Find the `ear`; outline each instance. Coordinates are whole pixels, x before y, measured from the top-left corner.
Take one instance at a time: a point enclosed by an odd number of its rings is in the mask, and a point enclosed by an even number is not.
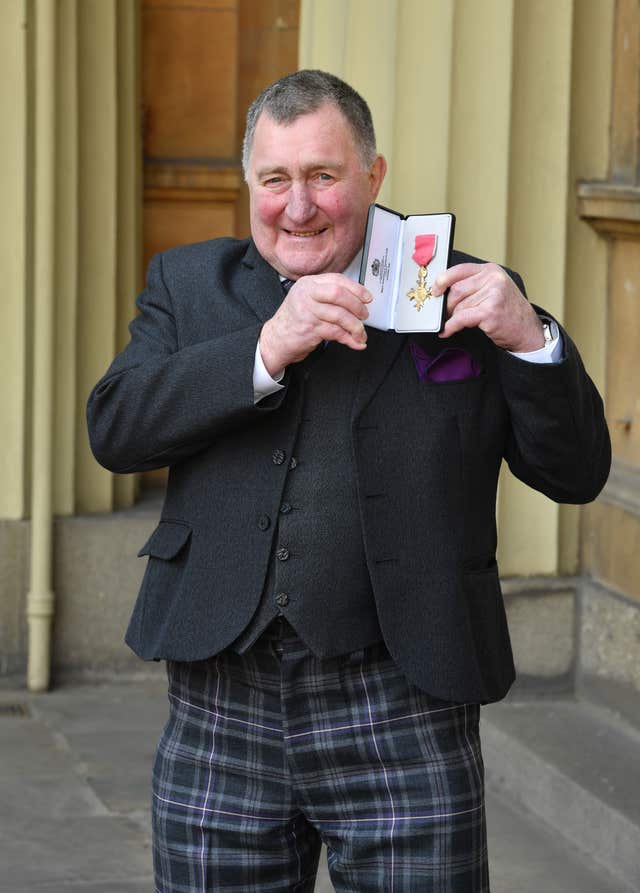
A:
[[[379,154],[374,161],[369,170],[369,178],[371,197],[371,202],[375,201],[380,189],[386,173],[387,165],[384,156]]]

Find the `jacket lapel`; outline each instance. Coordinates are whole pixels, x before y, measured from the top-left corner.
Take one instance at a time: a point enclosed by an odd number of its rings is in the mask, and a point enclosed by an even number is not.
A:
[[[253,240],[250,240],[248,248],[242,261],[243,269],[246,275],[246,285],[243,296],[260,321],[264,322],[273,316],[283,299],[283,292],[277,271],[268,264],[258,252]]]
[[[389,372],[402,347],[406,344],[407,336],[390,331],[385,332],[367,327],[368,342],[367,347],[362,356],[362,363],[352,411],[352,422],[355,422],[371,400]]]

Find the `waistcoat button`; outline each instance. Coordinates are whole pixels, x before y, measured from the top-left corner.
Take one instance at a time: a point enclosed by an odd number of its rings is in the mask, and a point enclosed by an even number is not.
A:
[[[277,465],[282,465],[284,462],[286,457],[286,453],[280,449],[275,449],[272,454],[272,462]]]
[[[269,528],[270,524],[270,517],[267,515],[261,515],[258,520],[258,525],[261,530],[265,531]]]
[[[289,464],[289,468],[292,470],[296,468],[298,464],[298,460],[294,457],[292,457]]]
[[[279,511],[283,514],[287,514],[291,511],[292,507],[290,503],[286,502],[283,502],[280,507]]]
[[[282,561],[286,561],[290,557],[290,553],[287,548],[281,547],[276,552],[276,556],[278,560]]]
[[[279,607],[285,607],[289,602],[289,596],[285,593],[282,592],[277,595],[275,600]]]

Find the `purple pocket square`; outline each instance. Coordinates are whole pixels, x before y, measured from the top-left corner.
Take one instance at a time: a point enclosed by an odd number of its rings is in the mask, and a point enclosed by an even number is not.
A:
[[[420,346],[411,341],[410,348],[420,381],[445,382],[463,380],[478,377],[481,373],[480,363],[469,353],[461,348],[445,348],[434,357],[429,356]]]

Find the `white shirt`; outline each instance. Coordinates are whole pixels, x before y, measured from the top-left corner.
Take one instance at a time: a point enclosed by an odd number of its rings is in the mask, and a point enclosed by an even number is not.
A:
[[[266,369],[261,354],[258,341],[255,355],[253,375],[254,404],[271,394],[285,387],[280,383],[286,370],[282,370],[272,377]],[[563,345],[558,327],[554,321],[545,319],[550,324],[552,340],[541,348],[530,352],[510,352],[514,356],[525,361],[535,363],[559,363],[563,358]],[[360,270],[362,252],[360,250],[343,274],[353,281],[358,283]]]

